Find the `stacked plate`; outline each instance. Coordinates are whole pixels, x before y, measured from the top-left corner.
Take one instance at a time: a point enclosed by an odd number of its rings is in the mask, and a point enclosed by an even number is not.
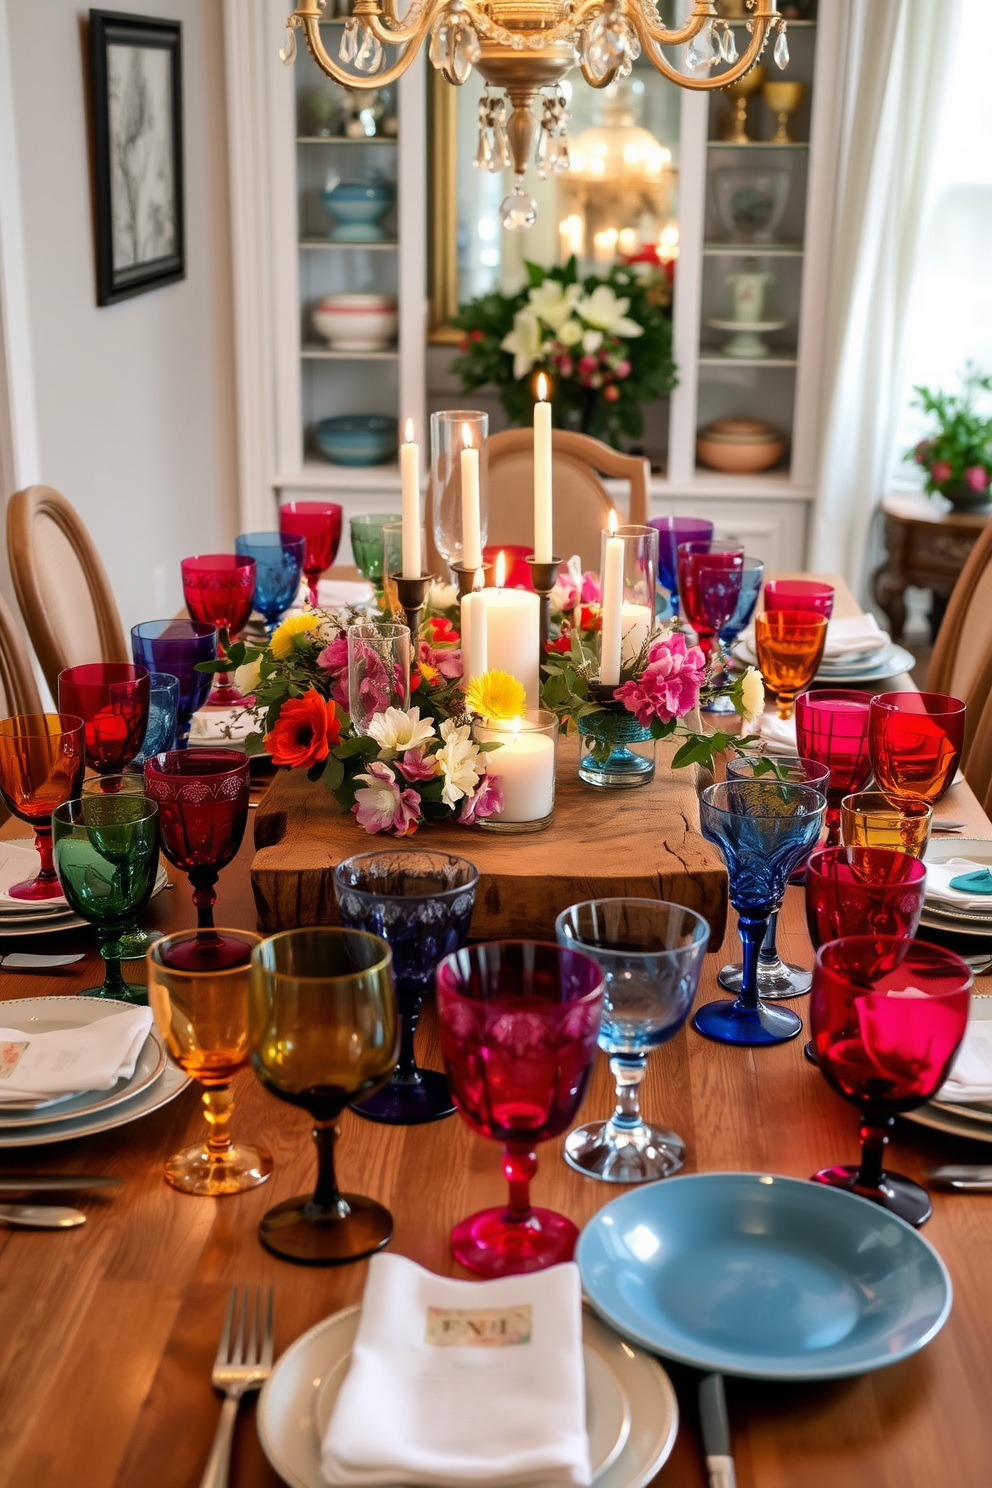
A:
[[[93,1134],[130,1123],[170,1102],[189,1082],[187,1077],[169,1061],[161,1038],[153,1026],[140,1053],[132,1077],[119,1080],[111,1089],[85,1092],[53,1099],[0,1104],[0,1150],[40,1146]],[[73,997],[41,997],[3,1002],[0,1017],[5,1028],[34,1034],[92,1024],[117,1013],[123,1005],[115,1001]]]
[[[914,1110],[903,1114],[903,1119],[955,1136],[992,1142],[992,1102],[982,1101],[971,1103],[949,1102],[935,1099]],[[969,1016],[973,1022],[992,1022],[992,996],[975,996],[972,1000]]]
[[[827,686],[867,683],[886,680],[912,668],[916,661],[909,651],[893,642],[887,633],[880,630],[869,616],[858,616],[845,620],[831,621],[828,627],[827,650],[829,654],[831,633],[839,639],[845,630],[852,633],[846,638],[850,647],[840,655],[825,655],[815,678],[816,683]],[[753,631],[749,628],[732,648],[734,656],[746,665],[757,666],[757,659],[753,639]],[[864,644],[861,648],[855,643],[864,631]]]
[[[40,870],[40,858],[34,847],[24,840],[0,841],[0,940],[46,935],[86,927],[88,922],[75,914],[63,896],[38,901],[13,898],[8,891],[14,884],[30,879]],[[159,893],[169,880],[166,870],[160,865],[153,894]]]
[[[972,896],[959,892],[955,894],[946,887],[948,875],[945,871],[937,882],[937,875],[929,872],[921,924],[930,928],[971,937],[985,935],[992,937],[992,896]],[[931,840],[924,859],[929,868],[959,859],[978,868],[988,867],[992,871],[992,840],[954,838],[946,840]],[[957,870],[962,877],[969,871],[966,865]]]

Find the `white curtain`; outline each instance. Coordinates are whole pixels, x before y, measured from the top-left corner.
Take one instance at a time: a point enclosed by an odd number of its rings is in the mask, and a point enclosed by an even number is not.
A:
[[[825,349],[826,420],[810,555],[813,570],[841,572],[863,596],[869,531],[873,513],[885,491],[901,404],[907,310],[928,194],[938,116],[959,31],[963,0],[851,0],[844,72],[844,113],[833,248],[833,270],[828,293],[828,339]]]

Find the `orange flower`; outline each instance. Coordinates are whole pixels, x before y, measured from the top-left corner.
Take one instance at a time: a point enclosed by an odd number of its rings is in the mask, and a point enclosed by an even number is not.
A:
[[[340,726],[335,703],[324,699],[312,686],[303,697],[285,701],[273,729],[265,735],[264,743],[275,764],[298,768],[308,768],[325,760],[331,748],[340,742]]]

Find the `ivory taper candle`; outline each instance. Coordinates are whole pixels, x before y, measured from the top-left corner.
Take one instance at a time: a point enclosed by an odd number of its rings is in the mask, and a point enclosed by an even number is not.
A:
[[[466,568],[479,569],[482,565],[480,491],[479,466],[479,451],[471,443],[471,430],[466,423],[462,427],[464,445],[460,457],[462,528],[462,548],[461,563]]]
[[[534,406],[534,560],[539,563],[550,563],[553,556],[552,518],[553,510],[552,447],[552,406],[547,402],[548,390],[546,377],[542,372],[537,379],[538,401]]]
[[[609,522],[610,536],[606,543],[601,596],[602,615],[600,681],[605,685],[619,686],[620,680],[623,616],[624,541],[616,535],[617,521],[615,511],[611,510]]]
[[[419,477],[420,457],[419,444],[414,441],[413,420],[407,419],[405,427],[405,441],[401,448],[402,520],[402,577],[407,578],[420,578],[422,574],[422,560]]]

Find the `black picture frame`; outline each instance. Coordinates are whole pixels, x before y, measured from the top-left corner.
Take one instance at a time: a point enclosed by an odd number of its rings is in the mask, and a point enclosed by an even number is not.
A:
[[[93,9],[88,13],[96,224],[97,305],[107,306],[185,278],[185,256],[182,57],[181,22]]]

